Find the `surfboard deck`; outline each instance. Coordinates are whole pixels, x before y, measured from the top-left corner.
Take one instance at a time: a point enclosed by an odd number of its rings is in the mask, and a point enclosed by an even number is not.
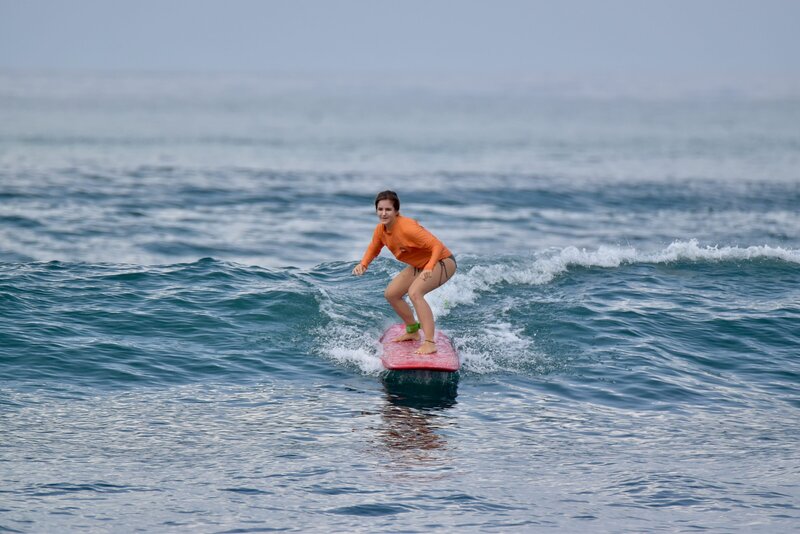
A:
[[[460,363],[457,353],[449,337],[439,331],[434,334],[438,352],[427,355],[413,354],[421,346],[422,341],[393,342],[393,340],[405,332],[405,324],[394,324],[387,329],[380,338],[383,348],[381,359],[385,368],[391,370],[422,370],[445,371],[453,372],[459,369]],[[422,335],[424,339],[424,332],[420,331]]]

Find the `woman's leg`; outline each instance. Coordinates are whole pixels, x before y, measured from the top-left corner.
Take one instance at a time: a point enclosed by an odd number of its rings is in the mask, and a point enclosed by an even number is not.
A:
[[[410,325],[416,323],[413,311],[404,298],[415,279],[415,269],[409,265],[401,271],[389,284],[384,293],[385,298],[391,305],[397,314],[406,325]],[[402,341],[415,340],[419,339],[419,331],[411,334],[406,333],[398,337],[393,341]]]
[[[429,292],[439,287],[452,277],[456,270],[456,262],[451,258],[446,258],[435,265],[432,275],[428,280],[424,280],[418,275],[408,289],[409,297],[413,304],[426,339],[431,341],[435,339],[435,324],[432,311],[429,306],[424,297]],[[424,343],[416,352],[422,354],[428,354],[436,351],[436,347],[434,343]]]

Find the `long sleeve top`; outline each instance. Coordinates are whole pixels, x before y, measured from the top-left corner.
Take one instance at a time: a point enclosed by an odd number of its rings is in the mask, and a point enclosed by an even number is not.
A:
[[[414,219],[398,215],[390,232],[381,222],[376,226],[372,239],[360,263],[366,268],[373,259],[378,256],[383,246],[387,247],[398,260],[420,269],[428,269],[432,270],[437,262],[452,255],[450,250],[432,234]]]

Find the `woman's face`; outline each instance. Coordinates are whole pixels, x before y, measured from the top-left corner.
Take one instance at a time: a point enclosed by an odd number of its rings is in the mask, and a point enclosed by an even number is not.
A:
[[[385,199],[378,202],[376,212],[381,223],[388,227],[393,225],[398,214],[398,211],[394,209],[393,200]]]

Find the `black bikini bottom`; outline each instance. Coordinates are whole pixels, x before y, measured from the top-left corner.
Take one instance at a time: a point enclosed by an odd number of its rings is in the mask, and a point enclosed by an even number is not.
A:
[[[439,287],[453,275],[448,273],[446,265],[443,261],[447,259],[452,259],[456,268],[457,268],[457,264],[456,260],[455,255],[451,255],[438,261],[442,268],[442,270],[440,273],[440,280]],[[414,276],[418,275],[424,269],[421,269],[414,267]]]

